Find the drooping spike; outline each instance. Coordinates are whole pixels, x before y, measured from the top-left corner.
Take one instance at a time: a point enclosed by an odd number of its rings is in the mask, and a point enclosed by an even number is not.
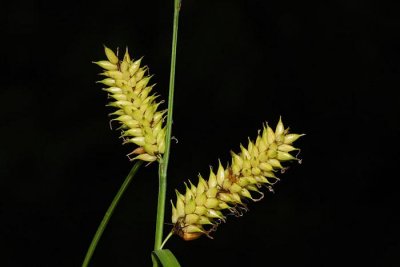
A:
[[[183,201],[185,215],[174,220],[174,231],[186,240],[183,233],[191,233],[188,229],[195,229],[199,235],[204,234],[210,237],[210,232],[215,231],[218,225],[225,221],[224,213],[232,214],[238,217],[243,215],[243,212],[248,210],[246,206],[246,200],[259,201],[265,196],[261,189],[266,188],[273,193],[273,186],[280,180],[276,175],[276,171],[283,168],[281,162],[289,161],[296,158],[289,154],[290,151],[297,150],[292,144],[286,144],[285,141],[289,142],[297,136],[289,136],[284,128],[281,117],[275,130],[268,126],[264,127],[264,131],[259,131],[255,142],[249,139],[247,150],[242,144],[240,147],[241,152],[238,154],[231,152],[232,157],[231,166],[223,167],[220,160],[218,163],[218,168],[215,174],[211,167],[208,179],[205,179],[199,175],[199,181],[197,187],[190,183],[190,189],[185,183],[186,189],[186,193]],[[211,225],[208,231],[204,230],[203,225]],[[178,199],[176,205],[178,208]]]
[[[127,47],[122,62],[118,57],[118,52],[116,53],[104,45],[104,50],[107,60],[93,62],[105,70],[101,74],[106,76],[106,78],[97,82],[108,86],[102,89],[109,93],[110,102],[106,105],[117,109],[110,116],[118,116],[110,121],[120,122],[120,127],[116,128],[124,130],[121,137],[132,136],[134,137],[129,139],[123,138],[124,144],[129,143],[135,144],[145,150],[132,160],[139,160],[152,162],[160,159],[165,149],[165,126],[163,126],[163,117],[166,111],[157,111],[158,107],[162,101],[157,102],[155,96],[149,94],[153,86],[146,87],[151,77],[147,75],[148,69],[147,67],[140,68],[141,60],[132,61]],[[133,154],[131,152],[128,157]]]

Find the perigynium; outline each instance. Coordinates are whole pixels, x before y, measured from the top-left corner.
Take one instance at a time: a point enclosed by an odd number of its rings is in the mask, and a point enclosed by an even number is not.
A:
[[[230,214],[241,216],[243,212],[247,211],[246,200],[258,201],[262,199],[264,195],[260,190],[264,185],[269,191],[273,191],[272,187],[279,179],[276,175],[277,171],[285,172],[286,168],[280,163],[294,160],[301,161],[289,152],[300,151],[291,144],[303,135],[297,134],[289,133],[289,128],[285,129],[281,119],[280,119],[274,132],[269,125],[263,127],[263,132],[259,131],[258,135],[255,142],[249,140],[247,147],[240,145],[241,152],[237,153],[231,152],[232,157],[231,164],[224,167],[220,161],[216,174],[210,167],[210,173],[207,181],[199,174],[199,180],[196,187],[190,180],[188,186],[185,182],[186,190],[185,194],[181,194],[176,190],[177,199],[175,205],[171,200],[172,208],[172,222],[174,225],[173,232],[181,237],[185,240],[192,240],[197,238],[204,234],[210,237],[210,233],[215,230],[220,223],[226,221],[226,215]]]
[[[165,147],[165,138],[166,130],[163,123],[166,110],[158,111],[158,106],[163,102],[156,102],[158,95],[150,94],[154,85],[148,85],[151,78],[148,74],[148,66],[141,66],[141,59],[132,60],[127,49],[122,60],[118,59],[118,51],[116,55],[111,49],[104,47],[107,60],[93,62],[104,69],[102,73],[106,78],[98,82],[108,86],[102,90],[108,92],[110,100],[108,105],[117,109],[109,115],[114,117],[110,122],[116,121],[120,124],[121,136],[124,144],[132,143],[138,146],[132,152],[127,155],[131,161],[137,159],[149,162],[159,159],[160,155],[164,153]],[[131,159],[130,155],[137,155]]]

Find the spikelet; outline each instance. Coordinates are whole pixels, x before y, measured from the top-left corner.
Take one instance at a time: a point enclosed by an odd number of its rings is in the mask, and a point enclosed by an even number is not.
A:
[[[108,86],[102,90],[108,92],[110,100],[108,105],[117,109],[110,114],[113,118],[110,123],[117,121],[120,125],[119,129],[122,130],[121,138],[124,140],[123,144],[132,143],[139,146],[128,154],[128,158],[132,161],[136,159],[152,162],[158,159],[160,155],[164,153],[165,147],[165,138],[166,130],[163,123],[166,110],[160,111],[157,110],[161,102],[155,102],[157,96],[150,93],[154,85],[148,85],[152,76],[147,75],[148,70],[148,66],[141,66],[141,59],[136,60],[132,60],[127,49],[122,61],[111,49],[105,47],[105,52],[107,60],[92,62],[105,69],[102,73],[106,78],[98,82]],[[130,155],[138,155],[132,159]]]
[[[259,189],[264,186],[273,192],[272,186],[280,179],[274,174],[278,171],[284,172],[285,168],[281,164],[282,162],[295,160],[300,161],[297,157],[291,155],[290,152],[300,150],[291,145],[302,135],[298,134],[289,134],[287,129],[285,129],[281,119],[280,119],[274,132],[269,126],[264,127],[263,131],[259,133],[255,142],[249,140],[247,148],[240,146],[241,152],[237,154],[231,151],[232,159],[231,164],[224,168],[220,161],[216,173],[210,168],[209,178],[206,180],[200,174],[197,186],[189,182],[189,187],[185,182],[186,190],[185,195],[176,191],[177,199],[175,205],[171,200],[172,208],[172,222],[174,225],[173,232],[181,237],[185,240],[192,240],[197,238],[204,234],[210,237],[210,233],[216,230],[217,226],[226,220],[226,215],[230,214],[240,216],[247,210],[246,200],[258,201],[262,199],[264,195]]]

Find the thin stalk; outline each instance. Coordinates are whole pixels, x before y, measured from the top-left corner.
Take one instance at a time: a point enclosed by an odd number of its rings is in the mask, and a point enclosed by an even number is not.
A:
[[[174,233],[175,232],[171,231],[164,240],[161,245],[160,249],[162,249],[166,243]]]
[[[158,202],[157,213],[156,230],[155,237],[154,250],[158,250],[161,249],[162,242],[163,236],[163,231],[165,208],[166,185],[167,179],[167,172],[169,159],[171,138],[172,123],[173,107],[174,89],[175,77],[176,55],[177,40],[178,30],[178,23],[181,0],[174,0],[174,12],[173,31],[172,44],[171,59],[170,78],[169,89],[168,106],[168,110],[166,130],[166,141],[165,152],[163,157],[160,161],[159,170],[159,187]],[[153,260],[154,266],[157,266],[157,262]]]
[[[142,165],[143,161],[136,161],[136,162],[125,179],[119,190],[115,196],[104,216],[95,234],[87,252],[83,263],[81,267],[87,267],[95,250],[98,243],[117,205],[120,199],[123,194],[141,165]]]

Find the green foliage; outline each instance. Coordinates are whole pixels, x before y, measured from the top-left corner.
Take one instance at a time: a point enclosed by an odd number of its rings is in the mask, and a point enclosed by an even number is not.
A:
[[[161,263],[163,267],[179,267],[181,266],[178,261],[175,257],[173,253],[169,250],[168,249],[165,249],[161,250],[157,250],[153,251],[153,255],[155,255],[156,259],[157,260]]]

